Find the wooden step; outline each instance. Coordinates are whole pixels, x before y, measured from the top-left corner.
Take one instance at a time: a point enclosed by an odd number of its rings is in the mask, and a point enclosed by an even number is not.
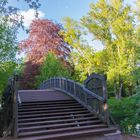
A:
[[[90,117],[94,115],[90,113],[84,114],[86,113],[82,114],[73,114],[75,115],[72,114],[60,116],[55,116],[47,117],[41,116],[37,118],[28,118],[18,119],[18,121],[19,123],[28,122],[42,121],[45,120],[54,120],[65,119],[69,119],[74,117],[75,118],[79,118]],[[94,118],[97,119],[97,117]]]
[[[107,128],[107,125],[103,124],[99,124],[97,125],[83,126],[78,127],[74,127],[62,128],[49,130],[48,128],[48,130],[46,129],[38,131],[33,131],[29,132],[29,130],[24,130],[26,129],[22,130],[19,130],[19,137],[30,136],[37,135],[41,135],[46,134],[46,135],[50,134],[54,134],[59,133],[73,131],[80,131],[86,129],[86,130],[89,129],[105,128]]]
[[[44,94],[40,94],[35,91],[31,91],[36,93],[36,95],[33,93],[32,94],[29,99],[27,96],[25,96],[27,100],[22,100],[25,101],[29,101],[27,102],[22,102],[18,107],[18,136],[18,140],[66,140],[69,138],[73,138],[77,137],[79,139],[83,136],[89,136],[89,135],[93,136],[97,134],[99,135],[113,132],[117,131],[115,127],[110,127],[110,128],[104,123],[96,116],[87,109],[84,107],[79,103],[71,98],[60,98],[53,96],[57,94],[53,94],[53,95],[49,93],[44,95]],[[48,100],[49,101],[44,101],[44,97],[45,95],[45,99],[48,98],[48,94],[50,96]],[[40,95],[43,97],[39,98]],[[30,99],[32,100],[30,103]],[[59,96],[59,94],[56,95]],[[39,100],[41,101],[36,101]]]
[[[23,104],[19,105],[19,107],[17,108],[22,109],[27,109],[31,108],[44,107],[56,107],[60,106],[58,107],[63,106],[61,107],[65,106],[76,105],[81,105],[77,102],[72,102],[74,103],[65,103],[67,104],[62,103],[50,104],[42,104],[28,105],[21,105]]]
[[[110,127],[112,128],[100,128],[96,129],[84,130],[86,129],[79,131],[65,132],[57,134],[58,133],[54,134],[46,135],[43,136],[42,134],[38,136],[37,135],[33,137],[28,137],[28,139],[28,140],[32,140],[30,139],[35,140],[57,140],[55,139],[60,140],[65,138],[66,139],[72,137],[84,136],[93,135],[97,135],[97,134],[99,135],[109,133],[116,131],[116,128],[114,127]],[[19,140],[23,140],[27,139],[27,138],[22,138],[20,139],[19,137]]]
[[[36,118],[42,116],[47,116],[45,117],[50,116],[57,116],[55,115],[59,116],[66,115],[74,114],[78,114],[89,113],[89,111],[87,110],[84,110],[80,111],[76,111],[66,112],[52,113],[46,113],[36,114],[24,115],[18,116],[18,119],[25,118]]]
[[[68,123],[78,121],[78,122],[83,121],[95,120],[97,118],[95,117],[86,117],[84,118],[77,118],[67,119],[53,120],[38,121],[36,122],[30,122],[18,123],[19,127],[22,126],[22,127],[25,126],[31,126],[38,125],[53,124],[64,123]]]
[[[32,130],[36,130],[47,129],[62,128],[74,126],[78,126],[89,125],[95,124],[99,124],[102,122],[99,120],[91,120],[91,121],[77,122],[78,121],[66,123],[60,124],[62,123],[58,124],[60,123],[56,124],[58,123],[53,124],[55,123],[50,124],[52,123],[45,124],[43,123],[39,125],[32,126],[28,126],[24,125],[25,126],[18,125],[19,129],[19,131],[22,130],[30,130],[28,131]]]
[[[75,108],[65,109],[61,109],[57,110],[59,109],[55,110],[41,110],[26,112],[19,112],[18,115],[28,115],[33,114],[31,115],[35,114],[39,114],[46,113],[46,114],[51,113],[57,113],[61,112],[61,113],[65,112],[69,112],[74,111],[72,112],[77,111],[82,111],[86,110],[86,109],[82,107],[80,108]]]
[[[40,106],[32,108],[19,108],[18,111],[21,112],[25,112],[32,111],[41,110],[39,109],[43,110],[47,110],[58,109],[62,109],[75,108],[80,108],[83,106],[79,105],[73,105],[69,104],[71,105],[61,106],[55,106],[51,107],[45,106]]]
[[[38,102],[40,101],[34,102],[22,102],[22,105],[20,106],[31,106],[44,105],[52,105],[55,104],[53,105],[60,104],[64,104],[62,105],[67,104],[77,103],[77,101],[73,100],[60,100],[58,101],[42,101]]]
[[[30,101],[22,102],[22,104],[30,103],[28,104],[33,103],[45,103],[56,102],[54,103],[61,102],[76,102],[76,100],[72,99],[68,100],[52,100],[48,101],[50,100],[44,101],[38,101],[40,100],[36,101]]]

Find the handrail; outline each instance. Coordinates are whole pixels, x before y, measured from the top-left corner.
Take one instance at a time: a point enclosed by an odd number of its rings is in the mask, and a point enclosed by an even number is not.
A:
[[[3,95],[2,104],[2,112],[1,116],[3,120],[3,125],[1,126],[3,131],[3,135],[2,139],[5,139],[9,134],[10,131],[12,133],[10,134],[16,138],[17,136],[17,120],[18,106],[17,89],[17,84],[16,86],[17,80],[17,78],[14,74],[14,76],[10,78],[7,88],[4,93]]]
[[[17,84],[17,76],[13,77],[15,78],[14,81],[14,86],[13,99],[13,118],[14,122],[13,127],[13,134],[14,138],[17,138],[17,133],[18,127],[17,123],[18,125],[18,97]]]
[[[61,77],[56,77],[54,78],[50,78],[49,80],[45,81],[41,84],[40,89],[43,89],[54,88],[61,91],[66,93],[67,94],[72,97],[80,103],[91,112],[98,116],[102,121],[108,125],[109,125],[109,120],[108,109],[107,102],[106,98],[100,96],[94,93],[85,87],[85,86],[78,83],[72,80]]]

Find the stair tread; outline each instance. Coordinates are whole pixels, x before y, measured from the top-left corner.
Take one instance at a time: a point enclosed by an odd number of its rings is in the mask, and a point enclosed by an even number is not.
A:
[[[60,119],[71,118],[73,116],[76,118],[81,117],[79,118],[86,117],[95,116],[93,114],[89,113],[87,114],[78,114],[72,115],[74,114],[68,115],[63,116],[65,115],[62,116],[57,116],[45,117],[31,118],[29,118],[19,119],[18,122],[26,122],[24,121],[28,122],[29,120],[29,122],[33,121],[44,120],[52,120],[57,119],[55,120]],[[95,118],[97,118],[96,116]]]
[[[55,106],[51,107],[43,106],[39,106],[32,108],[19,108],[18,111],[21,112],[31,111],[36,110],[40,110],[38,109],[45,110],[58,109],[74,108],[80,108],[83,106],[79,105],[69,105],[67,106],[56,106],[58,107]]]
[[[41,110],[26,112],[18,112],[19,115],[27,115],[32,114],[45,113],[55,113],[59,112],[57,113],[62,112],[66,112],[75,111],[79,111],[88,110],[83,107],[80,108],[76,108],[64,109],[50,110]]]
[[[18,126],[20,130],[21,129],[29,129],[27,130],[36,129],[48,128],[61,127],[66,127],[72,125],[76,125],[74,126],[79,125],[87,125],[101,123],[101,121],[99,120],[94,120],[90,121],[78,122],[74,121],[76,122],[62,123],[58,124],[60,123],[56,124],[47,124],[47,125],[43,123],[42,124],[42,125],[28,126],[24,127],[26,126],[22,127],[20,125]]]
[[[44,103],[40,104],[34,104],[30,105],[26,104],[25,105],[21,104],[20,103],[19,108],[28,108],[32,107],[35,108],[33,107],[43,106],[52,107],[63,106],[76,105],[81,105],[77,102],[71,102],[67,103],[52,103],[48,104]]]
[[[58,104],[66,104],[73,103],[77,103],[77,101],[75,100],[59,100],[55,101],[43,101],[29,102],[22,102],[22,106],[28,106],[32,105],[30,106],[35,105],[45,105],[43,104],[47,105]]]
[[[24,115],[18,116],[19,119],[22,118],[37,117],[42,116],[48,116],[61,115],[65,115],[74,114],[85,113],[89,113],[89,111],[88,110],[85,110],[81,111],[77,111],[65,112],[53,113],[45,114],[47,113],[42,114],[38,114]]]
[[[80,136],[86,136],[90,135],[99,134],[99,135],[108,133],[113,132],[114,132],[118,129],[115,127],[108,127],[107,124],[103,123],[99,118],[92,113],[86,108],[75,100],[71,98],[65,98],[65,100],[61,99],[57,100],[49,93],[48,92],[49,96],[53,99],[46,101],[42,100],[44,97],[42,98],[36,98],[36,101],[35,100],[31,102],[30,103],[30,99],[33,99],[35,99],[36,95],[30,95],[30,98],[27,102],[22,102],[18,107],[18,136],[18,140],[55,140],[66,139],[71,137]],[[45,99],[47,98],[46,94],[45,97]],[[37,95],[37,97],[41,96]],[[58,93],[57,96],[59,95]]]
[[[19,130],[19,136],[20,136],[35,135],[44,133],[48,135],[50,133],[58,133],[62,132],[66,131],[64,132],[69,131],[78,131],[84,129],[90,129],[101,128],[105,128],[106,127],[107,129],[107,125],[103,124],[99,124],[97,125],[84,126],[74,127],[60,128],[56,129],[46,130],[34,131],[28,132],[30,131],[26,132],[22,132],[22,130]]]
[[[96,117],[92,117],[94,116],[90,117],[78,118],[65,119],[55,120],[47,120],[41,121],[31,122],[17,123],[20,125],[24,125],[22,126],[29,125],[35,125],[45,123],[59,123],[62,122],[60,123],[64,122],[62,123],[66,122],[70,122],[77,121],[90,120],[88,119],[93,120],[94,119],[95,121]]]
[[[79,136],[85,135],[83,136],[93,134],[97,134],[101,135],[103,133],[109,133],[117,130],[116,129],[115,127],[110,127],[112,128],[102,128],[98,129],[84,130],[78,131],[66,132],[57,134],[45,135],[44,136],[42,135],[33,137],[29,137],[28,136],[28,140],[32,139],[33,140],[52,140],[56,138],[58,139],[68,137],[77,136],[81,135]],[[27,138],[23,138],[19,139],[22,140],[27,139]]]

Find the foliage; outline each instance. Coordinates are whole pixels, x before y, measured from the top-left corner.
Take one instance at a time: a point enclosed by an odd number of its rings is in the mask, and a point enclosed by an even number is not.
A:
[[[87,77],[89,75],[94,71],[94,68],[92,62],[94,57],[94,53],[92,48],[91,47],[87,45],[88,46],[84,45],[80,45],[80,47],[79,47],[84,53],[84,54],[76,52],[78,51],[73,51],[71,54],[72,59],[74,64],[75,71],[75,75],[76,73],[77,75],[76,79],[80,81],[81,82],[83,82]]]
[[[137,39],[136,28],[134,24],[134,17],[131,10],[130,6],[126,5],[127,6],[124,5],[122,0],[110,0],[112,1],[108,2],[105,0],[100,0],[95,4],[91,3],[90,8],[90,10],[87,16],[83,17],[81,21],[82,21],[82,23],[89,31],[91,33],[94,35],[94,38],[99,40],[104,44],[107,61],[106,69],[104,71],[105,74],[107,74],[108,79],[114,86],[114,91],[117,97],[121,99],[122,90],[124,86],[131,92],[130,87],[134,86],[133,75],[133,71],[135,67],[137,67],[138,58],[139,54],[139,44],[137,43]]]
[[[140,18],[139,9],[140,11],[139,5],[137,10],[133,11],[131,6],[123,4],[123,0],[109,0],[111,1],[103,0],[98,0],[98,2],[90,4],[90,10],[88,14],[81,19],[81,24],[69,18],[65,18],[64,23],[65,23],[64,28],[60,33],[64,38],[67,43],[72,46],[73,49],[71,53],[72,61],[74,63],[76,76],[80,76],[79,80],[82,81],[86,77],[87,73],[94,72],[106,74],[108,79],[108,88],[111,92],[109,96],[116,96],[118,100],[112,97],[109,101],[109,105],[111,110],[111,113],[117,122],[122,128],[124,132],[132,133],[136,133],[136,125],[140,123],[140,109],[140,95],[139,93],[140,89],[134,91],[135,87],[140,84],[139,82],[140,68],[139,63],[140,57],[140,26],[139,22]],[[87,46],[83,40],[83,35],[85,35],[85,31],[92,34],[94,40],[99,40],[104,45],[104,49],[98,53],[90,49],[92,48]],[[128,96],[130,97],[121,98],[124,96]],[[140,4],[139,0],[137,4]],[[88,29],[88,31],[85,30]]]
[[[0,81],[0,96],[1,96],[4,90],[7,85],[8,79],[13,73],[14,69],[15,69],[16,65],[14,62],[10,61],[6,62],[5,63],[4,61],[3,66],[5,69],[6,70],[0,69],[0,78],[1,76]]]
[[[58,24],[53,23],[51,20],[43,19],[45,20],[38,19],[33,21],[30,27],[29,36],[26,40],[22,41],[19,46],[22,52],[26,52],[27,56],[26,55],[26,60],[24,72],[24,81],[27,82],[27,88],[31,88],[33,86],[28,86],[28,84],[33,84],[31,83],[35,82],[35,75],[36,77],[39,73],[39,69],[44,60],[44,57],[49,53],[47,52],[52,52],[56,54],[56,55],[60,57],[64,60],[66,60],[69,55],[70,51],[69,47],[68,46],[64,41],[63,39],[58,33],[62,27]]]
[[[20,14],[19,10],[17,7],[13,7],[9,5],[8,0],[0,0],[0,78],[1,76],[0,83],[0,94],[2,93],[4,89],[7,84],[8,79],[13,73],[17,64],[16,56],[17,50],[17,37],[18,29],[21,27],[23,27],[23,18]],[[40,5],[38,0],[25,0],[25,1],[28,5],[30,8],[34,8],[36,10],[36,12]]]
[[[28,61],[26,62],[25,62],[22,75],[20,83],[20,87],[23,89],[33,89],[37,86],[35,86],[36,84],[36,79],[35,78],[38,74],[39,76],[39,71],[40,65],[35,63],[30,62],[32,61]]]
[[[37,79],[38,83],[37,81],[38,86],[44,81],[50,78],[51,77],[57,77],[57,76],[69,78],[70,76],[70,72],[66,66],[64,66],[63,62],[56,55],[52,53],[48,53],[48,54],[45,59],[41,67],[40,68],[40,73],[38,77],[37,75]]]
[[[15,57],[17,49],[16,35],[14,34],[14,30],[16,30],[10,27],[6,24],[1,21],[0,22],[0,51],[1,49],[0,54],[0,65],[1,69],[6,70],[6,68],[2,65],[4,64],[5,66],[4,62],[11,61],[15,62],[16,61]]]
[[[17,27],[18,30],[19,27],[23,27],[24,29],[23,22],[23,17],[20,13],[19,10],[21,10],[16,7],[11,6],[8,4],[8,0],[0,0],[0,19],[2,19],[2,20],[7,22],[10,23],[11,26]],[[39,0],[24,0],[27,4],[29,7],[30,8],[35,9],[36,11],[36,16],[38,16],[37,10],[40,6]],[[21,0],[16,0],[19,1]]]
[[[72,45],[72,50],[70,54],[71,57],[70,61],[73,63],[75,72],[75,79],[81,81],[79,82],[83,82],[89,74],[90,75],[94,70],[93,60],[94,58],[94,52],[93,47],[92,47],[89,45],[87,43],[83,38],[84,38],[83,35],[87,33],[86,32],[82,26],[76,21],[68,17],[64,18],[64,28],[58,33],[63,36],[65,42],[67,42],[71,47]]]
[[[120,126],[123,131],[123,132],[128,133],[134,134],[135,133],[136,135],[136,127],[139,123],[140,125],[140,108],[139,110],[140,106],[140,94],[138,91],[137,94],[136,94],[131,97],[127,97],[120,99],[122,100],[117,100],[114,98],[109,99],[109,105],[111,114],[116,122]],[[139,90],[140,92],[140,87]]]
[[[13,72],[14,69],[16,65],[15,62],[16,64],[16,57],[15,59],[17,49],[16,38],[16,36],[14,32],[15,29],[11,27],[6,23],[5,22],[0,20],[0,78],[1,76],[0,81],[0,93],[1,95],[4,89],[7,84],[7,81],[9,77]]]
[[[19,47],[20,47],[21,50],[27,52],[27,59],[35,63],[40,63],[42,62],[44,58],[43,57],[49,52],[53,52],[58,55],[62,57],[66,57],[69,54],[70,50],[67,45],[63,40],[61,36],[57,33],[60,31],[61,27],[59,24],[56,24],[51,21],[52,20],[42,19],[37,19],[32,22],[29,29],[29,37],[21,42]]]
[[[105,72],[107,71],[108,61],[108,56],[106,54],[106,50],[102,50],[97,52],[96,52],[94,56],[94,61],[91,63],[95,66],[94,67],[96,73],[107,74]]]

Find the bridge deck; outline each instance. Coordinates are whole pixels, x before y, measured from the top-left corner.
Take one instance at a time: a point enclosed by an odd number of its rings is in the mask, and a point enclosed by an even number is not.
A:
[[[116,127],[108,127],[106,123],[102,122],[99,118],[92,113],[86,108],[79,103],[71,97],[67,95],[67,94],[57,90],[53,89],[49,89],[47,90],[19,90],[18,93],[18,97],[21,103],[18,107],[18,117],[17,126],[18,136],[18,140],[60,140],[72,140],[72,139],[76,140],[80,139],[84,137],[85,139],[88,137],[91,140],[94,138],[92,137],[98,135],[103,136],[104,134],[115,133],[116,133]]]
[[[54,89],[50,89],[48,90],[20,90],[18,91],[19,95],[19,100],[20,98],[21,102],[34,102],[39,101],[37,102],[42,101],[50,101],[65,100],[73,100],[71,97],[61,92]]]

